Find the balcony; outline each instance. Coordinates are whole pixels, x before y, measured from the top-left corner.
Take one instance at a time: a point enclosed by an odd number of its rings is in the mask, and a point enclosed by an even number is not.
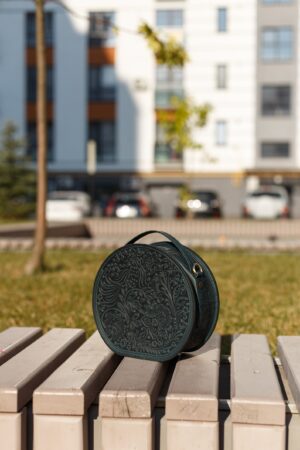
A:
[[[156,89],[155,94],[155,107],[158,109],[168,109],[172,108],[172,98],[176,97],[179,98],[183,98],[184,96],[184,90],[179,88],[177,89]]]
[[[161,143],[156,143],[155,148],[155,155],[154,160],[156,169],[161,170],[182,170],[183,164],[182,159],[182,155],[175,152],[169,145]]]

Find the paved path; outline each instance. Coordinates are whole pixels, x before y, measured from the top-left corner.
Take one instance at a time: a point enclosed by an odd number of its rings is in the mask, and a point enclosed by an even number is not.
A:
[[[239,220],[172,220],[154,219],[136,220],[100,219],[87,219],[86,223],[92,235],[92,239],[68,237],[47,238],[47,248],[74,248],[90,250],[104,248],[110,248],[122,246],[133,236],[148,229],[164,230],[174,235],[184,244],[190,246],[200,246],[204,248],[229,249],[234,248],[264,250],[300,250],[300,220],[257,221]],[[30,250],[33,243],[31,238],[0,238],[0,250]],[[152,236],[145,238],[143,242],[149,242],[156,237]]]
[[[166,219],[135,219],[131,220],[105,219],[90,219],[85,222],[90,230],[92,236],[97,239],[101,239],[105,236],[110,237],[122,236],[126,239],[147,229],[163,230],[173,234],[180,239],[196,240],[200,240],[209,238],[222,240],[231,238],[238,239],[263,239],[274,240],[278,239],[295,240],[300,240],[300,220],[255,221],[249,220],[206,220]]]

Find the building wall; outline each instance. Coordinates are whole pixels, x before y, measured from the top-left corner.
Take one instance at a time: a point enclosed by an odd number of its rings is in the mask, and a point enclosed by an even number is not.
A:
[[[154,74],[155,66],[154,59],[143,38],[133,33],[120,32],[117,41],[116,69],[118,81],[117,106],[117,130],[118,168],[123,171],[129,170],[146,172],[153,171],[153,159],[155,132],[154,97]],[[136,31],[142,20],[153,25],[154,14],[152,0],[128,0],[124,8],[124,3],[120,0],[116,9],[116,22],[119,27],[129,30]]]
[[[73,171],[85,170],[86,164],[87,118],[87,50],[86,35],[88,27],[87,21],[79,17],[75,17],[58,10],[56,11],[54,21],[54,39],[55,43],[54,58],[54,84],[55,88],[54,101],[54,162],[49,168],[60,171],[68,170]],[[82,1],[69,6],[77,10],[80,15],[85,15],[86,11],[82,7]]]
[[[255,100],[256,50],[256,0],[225,0],[221,2],[214,0],[202,0],[200,8],[198,0],[191,0],[187,2],[186,21],[186,28],[187,32],[186,41],[187,49],[191,59],[186,69],[186,91],[198,103],[208,102],[212,105],[213,109],[206,127],[197,133],[197,137],[204,146],[205,152],[214,159],[210,163],[201,153],[193,151],[188,154],[185,161],[185,170],[190,171],[219,171],[239,171],[253,166],[254,162],[253,150],[255,145]],[[227,124],[228,136],[227,146],[216,146],[215,135],[216,120],[225,120]],[[216,68],[217,64],[226,64],[228,74],[228,88],[220,90],[216,88]],[[219,6],[226,7],[228,12],[228,32],[217,32],[217,10]]]
[[[18,125],[20,136],[24,136],[25,131],[24,124],[25,102],[25,81],[23,76],[24,70],[24,38],[25,32],[24,21],[24,17],[21,6],[18,12],[14,12],[9,1],[3,1],[0,7],[0,130],[9,119]]]
[[[86,171],[87,117],[87,45],[88,21],[84,18],[92,10],[115,11],[117,25],[129,31],[135,31],[142,20],[155,26],[155,9],[185,8],[184,29],[184,40],[191,61],[185,69],[184,86],[186,93],[199,103],[208,102],[214,106],[207,127],[196,134],[195,138],[204,144],[205,151],[212,159],[203,158],[203,152],[185,152],[184,171],[239,171],[254,165],[254,146],[256,15],[256,0],[249,0],[246,6],[242,0],[226,0],[221,5],[228,8],[228,32],[218,33],[216,27],[216,13],[219,1],[203,0],[200,9],[198,0],[175,2],[155,2],[151,0],[130,0],[125,4],[120,0],[103,0],[99,9],[99,3],[93,0],[86,2],[69,0],[65,3],[78,14],[75,16],[56,6],[48,7],[54,11],[54,47],[53,51],[54,73],[54,99],[53,106],[54,128],[54,161],[50,165],[50,170],[61,171]],[[133,33],[120,32],[116,38],[115,63],[117,78],[116,112],[117,156],[115,164],[102,163],[98,165],[98,171],[133,171],[150,172],[154,170],[155,116],[154,112],[155,68],[154,59],[143,38]],[[1,75],[4,80],[0,87],[4,100],[2,108],[4,116],[13,118],[24,132],[26,119],[24,115],[25,81],[24,55],[25,43],[24,17],[21,9],[31,11],[33,7],[29,3],[21,7],[20,2],[14,2],[20,12],[10,13],[8,21],[2,12],[0,18],[4,24],[1,28],[2,40],[11,43],[7,46],[3,45],[4,58],[2,62]],[[216,146],[215,141],[215,120],[227,121],[228,143],[224,146]],[[228,72],[228,89],[216,90],[216,64],[226,63]]]
[[[297,105],[298,92],[297,85],[297,59],[298,49],[297,45],[298,33],[298,2],[292,2],[285,4],[267,5],[258,0],[258,24],[257,67],[257,133],[256,156],[256,167],[261,168],[271,168],[275,169],[290,168],[297,166],[297,155],[299,152],[297,148],[296,134],[297,116],[298,118]],[[291,26],[294,34],[293,53],[291,60],[283,61],[263,61],[261,54],[261,32],[266,27],[282,27],[285,26]],[[291,111],[289,115],[267,116],[263,116],[261,110],[261,89],[262,85],[289,85],[291,88]],[[290,146],[290,154],[288,158],[262,158],[261,153],[261,142],[289,142]]]
[[[125,176],[123,186],[134,173],[146,178],[145,185],[155,184],[157,172],[161,171],[164,181],[160,180],[160,186],[171,185],[172,173],[179,169],[177,184],[189,184],[193,187],[214,188],[226,197],[226,214],[238,216],[244,192],[244,182],[239,181],[247,172],[260,176],[260,172],[280,174],[294,170],[294,181],[300,168],[299,133],[298,119],[299,115],[299,35],[298,31],[299,11],[297,0],[286,6],[262,6],[262,0],[184,0],[127,0],[85,0],[66,0],[65,4],[77,13],[73,14],[50,2],[46,9],[52,10],[54,15],[54,43],[53,50],[54,86],[53,116],[54,132],[54,160],[49,165],[50,173],[86,176],[86,152],[89,120],[94,117],[110,118],[116,125],[116,159],[114,163],[98,162],[99,177],[110,175],[117,187],[123,184],[119,180]],[[154,160],[155,132],[155,61],[143,38],[135,33],[142,20],[154,26],[156,9],[184,9],[184,21],[182,30],[176,30],[177,35],[183,38],[190,60],[184,70],[184,91],[198,104],[209,102],[213,108],[206,127],[196,132],[194,137],[204,146],[204,151],[186,150],[181,166],[160,167]],[[25,11],[33,11],[33,3],[16,0],[2,0],[0,8],[0,128],[10,118],[19,126],[20,134],[25,136],[28,113],[26,106],[26,62]],[[88,43],[89,11],[115,11],[116,23],[123,30],[116,36],[115,47],[109,50],[111,62],[115,66],[117,81],[115,102],[91,108],[88,96],[88,66],[90,62]],[[293,25],[295,34],[294,57],[290,63],[278,64],[262,64],[259,58],[260,29],[263,25]],[[293,105],[291,117],[263,118],[260,114],[260,87],[262,83],[291,83],[293,90]],[[292,151],[291,157],[284,160],[273,159],[263,160],[259,155],[260,142],[266,139],[290,139]],[[216,68],[220,63],[227,66],[227,87],[219,90],[216,85]],[[216,145],[216,122],[221,120],[227,123],[227,141],[225,145]],[[217,32],[217,11],[219,7],[227,8],[227,32]],[[161,197],[157,187],[155,197]],[[163,197],[168,198],[168,188]],[[175,195],[172,187],[170,197]]]

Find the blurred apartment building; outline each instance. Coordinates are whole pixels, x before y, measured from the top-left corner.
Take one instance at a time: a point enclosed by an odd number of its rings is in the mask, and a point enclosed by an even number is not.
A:
[[[218,191],[224,202],[225,215],[239,216],[244,192],[260,183],[283,184],[288,188],[300,216],[300,172],[299,77],[299,2],[294,0],[135,0],[65,0],[63,7],[56,2],[47,1],[46,12],[48,147],[49,187],[88,189],[89,177],[87,170],[87,141],[92,140],[96,143],[97,155],[96,192],[138,188],[148,190],[166,215],[170,214],[179,186],[187,185],[194,189],[210,189]],[[34,161],[36,157],[36,89],[35,22],[33,2],[28,0],[0,0],[0,126],[10,119],[18,125],[21,135],[27,137],[27,152]],[[206,151],[187,150],[182,155],[174,154],[164,141],[163,133],[156,121],[156,110],[170,108],[170,99],[174,96],[188,95],[198,104],[209,102],[213,107],[207,126],[194,134]],[[142,21],[176,37],[185,44],[190,60],[186,67],[170,69],[157,65],[143,38],[134,32]],[[116,35],[108,25],[109,21],[122,29]]]

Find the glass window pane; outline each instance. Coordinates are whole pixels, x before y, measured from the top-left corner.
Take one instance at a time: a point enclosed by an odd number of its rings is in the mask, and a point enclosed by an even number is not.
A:
[[[161,26],[165,26],[166,22],[166,11],[160,10],[158,11],[156,11],[156,25],[160,27]]]
[[[89,15],[89,45],[93,47],[115,47],[115,33],[112,26],[115,21],[115,16],[114,12],[110,11],[103,11],[101,12],[90,12]]]
[[[105,87],[110,87],[115,86],[115,69],[113,65],[103,65],[102,68],[102,86]]]
[[[33,161],[37,161],[37,145],[38,147],[37,138],[37,128],[35,122],[27,122],[27,135],[26,139],[27,147],[27,154],[29,158]],[[54,159],[54,143],[53,126],[52,122],[47,122],[47,160],[52,163]]]
[[[261,144],[261,154],[262,158],[288,158],[290,155],[290,146],[288,142],[265,142]]]
[[[182,87],[183,79],[183,71],[182,67],[168,67],[164,65],[158,65],[156,69],[156,83],[157,87],[166,88],[166,89],[173,88],[180,88]]]
[[[276,41],[276,30],[270,29],[265,29],[263,35],[263,40],[265,44],[274,45],[274,44]]]
[[[27,47],[35,47],[36,35],[35,37],[36,32],[35,19],[35,12],[30,12],[26,14],[26,43]],[[53,12],[45,12],[45,42],[47,47],[51,47],[53,44]]]
[[[218,65],[217,68],[217,88],[220,89],[225,89],[227,86],[227,69],[226,65]]]
[[[293,0],[262,0],[263,3],[266,4],[270,5],[277,4],[287,4],[292,3]]]
[[[279,40],[283,42],[291,42],[291,29],[287,27],[279,29],[278,32],[279,36]]]
[[[291,90],[290,86],[262,86],[262,115],[289,115],[291,108]]]
[[[174,10],[173,13],[173,18],[172,22],[174,27],[181,27],[183,24],[183,11],[181,10]]]
[[[95,122],[91,122],[89,128],[89,139],[96,141],[97,157],[97,162],[113,162],[115,159],[115,123],[108,121],[97,121]]]
[[[116,85],[115,74],[115,69],[113,65],[103,65],[99,66],[89,66],[89,99],[93,101],[111,101],[115,99],[115,89]]]
[[[183,90],[159,89],[157,89],[155,93],[155,103],[156,107],[164,108],[168,108],[172,107],[172,100],[174,97],[179,98],[183,98],[184,94]]]
[[[217,28],[219,32],[226,32],[227,30],[227,8],[223,7],[222,8],[218,8],[217,13]]]
[[[216,122],[216,144],[219,145],[226,145],[227,143],[227,124],[225,121],[221,120]]]
[[[27,66],[27,90],[26,88],[27,101],[36,101],[37,78],[37,73],[36,66]],[[53,101],[53,88],[54,90],[53,82],[53,68],[49,65],[46,70],[47,70],[47,85],[46,90],[47,100],[51,101],[52,99]]]
[[[46,46],[50,46],[53,45],[53,14],[48,12],[46,12],[45,15],[45,38]]]
[[[170,9],[166,10],[157,10],[156,13],[156,25],[159,27],[172,27],[179,28],[183,26],[183,10],[175,10]]]
[[[269,28],[265,28],[262,30],[261,43],[261,55],[263,60],[271,61],[274,60],[288,60],[292,58],[293,50],[293,31],[291,27],[271,27]]]

